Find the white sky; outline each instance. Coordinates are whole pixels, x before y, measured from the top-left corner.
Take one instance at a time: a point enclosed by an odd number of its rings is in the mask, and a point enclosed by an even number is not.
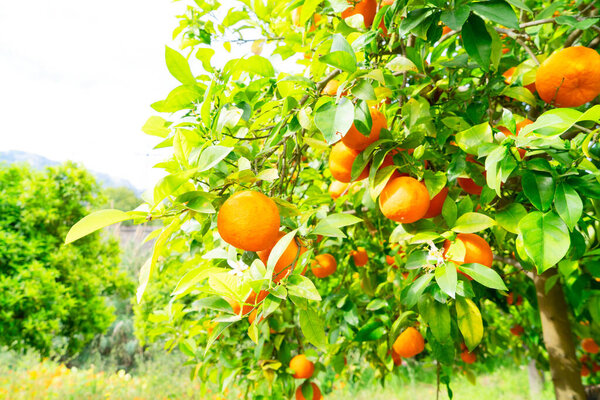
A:
[[[176,16],[185,10],[185,3],[165,0],[9,0],[0,2],[0,151],[20,150],[38,154],[57,161],[73,160],[84,164],[87,168],[129,180],[135,187],[149,189],[162,174],[151,167],[165,155],[151,149],[161,139],[143,134],[140,129],[148,117],[156,114],[150,107],[151,103],[164,98],[178,83],[170,76],[164,61],[164,45],[171,44],[172,31],[178,24]]]
[[[151,149],[162,139],[146,135],[140,131],[148,117],[158,114],[149,105],[164,98],[179,84],[169,73],[164,60],[165,44],[179,51],[178,42],[172,42],[172,31],[179,24],[176,16],[185,13],[185,1],[153,0],[0,0],[0,151],[17,150],[38,154],[55,161],[74,160],[95,171],[126,179],[139,189],[151,189],[164,172],[151,167],[170,155],[170,149],[160,151]],[[232,46],[232,54],[227,54],[221,41],[210,46],[216,50],[212,63],[223,65],[226,59],[250,54],[250,43]],[[284,62],[277,55],[272,61],[275,69],[300,72],[295,57]],[[199,61],[191,58],[192,73],[202,74]],[[246,31],[246,38],[254,39],[260,37],[258,32]],[[263,55],[268,57],[274,47],[270,44],[265,46]],[[216,17],[222,18],[227,10],[221,9]]]

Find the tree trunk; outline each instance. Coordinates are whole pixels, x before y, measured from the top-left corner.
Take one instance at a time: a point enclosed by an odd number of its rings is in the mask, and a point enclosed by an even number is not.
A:
[[[585,400],[585,393],[580,374],[580,364],[576,357],[574,344],[568,316],[569,312],[560,281],[556,282],[550,291],[546,295],[545,286],[547,281],[558,273],[556,268],[551,268],[541,275],[533,274],[542,326],[544,343],[548,353],[552,379],[557,400]]]
[[[528,374],[529,380],[530,396],[532,400],[536,400],[540,398],[542,394],[544,386],[544,377],[540,370],[537,368],[535,360],[531,359],[528,364]]]

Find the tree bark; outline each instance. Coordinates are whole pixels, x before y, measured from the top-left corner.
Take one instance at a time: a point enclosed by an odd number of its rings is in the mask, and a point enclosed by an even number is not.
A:
[[[580,365],[575,353],[575,347],[568,317],[569,311],[560,281],[556,282],[550,291],[546,294],[545,286],[547,281],[558,273],[556,268],[551,268],[540,275],[534,274],[534,281],[542,325],[544,343],[548,353],[552,379],[557,400],[585,400],[586,397],[580,374]]]

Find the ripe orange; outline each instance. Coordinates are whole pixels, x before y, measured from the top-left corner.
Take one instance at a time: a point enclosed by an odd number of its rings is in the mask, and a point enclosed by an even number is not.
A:
[[[333,177],[340,182],[347,183],[351,182],[351,176],[352,166],[359,152],[353,149],[347,147],[344,143],[340,141],[333,146],[329,158],[329,168]],[[356,180],[359,181],[368,178],[369,170],[368,165]]]
[[[507,299],[507,304],[509,305],[513,305],[513,302],[516,306],[520,306],[522,304],[523,300],[522,296],[518,294],[515,302],[514,294],[512,292],[508,294]]]
[[[395,258],[393,256],[387,255],[386,256],[386,263],[391,266],[394,265],[395,265]]]
[[[460,240],[465,246],[465,255],[463,260],[450,260],[458,265],[469,263],[478,263],[491,268],[493,260],[493,253],[488,243],[481,237],[472,233],[459,233],[456,238],[456,240]],[[446,254],[451,244],[450,240],[446,240],[444,244],[444,250],[443,254],[446,259]]]
[[[335,79],[331,79],[322,90],[322,94],[326,95],[335,96],[341,83],[337,80]]]
[[[280,257],[275,266],[273,273],[273,282],[280,282],[284,277],[288,276],[298,257],[308,249],[301,245],[299,250],[295,237],[289,244]],[[269,256],[276,243],[266,250],[258,251],[257,254],[266,267]],[[280,232],[277,240],[280,240],[285,234],[284,232]]]
[[[314,370],[314,364],[310,361],[307,358],[304,354],[299,354],[292,358],[289,365],[289,368],[294,371],[294,378],[299,379],[306,379],[310,378],[313,374]]]
[[[521,325],[517,324],[513,326],[510,329],[511,334],[515,336],[520,336],[524,333],[524,329]]]
[[[467,350],[463,350],[460,356],[463,362],[464,362],[467,364],[471,364],[475,363],[477,359],[477,355],[473,352],[468,352]]]
[[[600,371],[600,364],[596,363],[598,362],[593,362],[592,367],[592,372],[594,372],[595,373]]]
[[[250,324],[252,324],[256,318],[258,311],[258,309],[254,309],[250,314],[248,317],[248,320]],[[258,323],[262,322],[264,320],[264,316],[261,315],[260,319],[259,319]]]
[[[466,193],[474,195],[481,195],[481,194],[483,187],[477,184],[470,178],[457,178],[457,182],[459,185]]]
[[[513,83],[513,76],[516,69],[516,67],[511,67],[502,74],[505,79],[504,80],[507,85],[509,85]],[[527,89],[534,95],[536,91],[535,82],[533,82],[529,84],[524,86]]]
[[[575,47],[568,47],[554,53],[541,64],[536,74],[536,88],[541,98],[547,103],[553,102],[557,107],[578,107],[594,99],[600,92],[600,54],[590,48],[577,46]]]
[[[311,264],[312,266],[312,271],[315,276],[319,278],[324,278],[332,274],[336,271],[337,267],[337,262],[331,254],[326,253],[324,254],[317,255]]]
[[[383,33],[384,36],[388,36],[388,32],[386,27],[385,26],[384,19],[382,16],[379,27],[382,29]],[[382,7],[387,5],[389,6],[393,5],[393,4],[395,0],[382,0],[380,6]]]
[[[429,207],[423,218],[432,218],[437,216],[441,214],[443,205],[446,199],[448,192],[448,187],[444,187],[433,199],[431,199]]]
[[[412,223],[424,217],[428,210],[430,205],[429,194],[424,184],[411,177],[402,176],[390,179],[380,194],[379,205],[382,212],[386,217],[394,221],[402,223]]]
[[[365,248],[361,247],[359,247],[355,250],[351,250],[350,254],[353,258],[356,266],[362,266],[366,265],[369,259],[368,255]]]
[[[336,199],[340,197],[344,192],[348,186],[348,183],[341,182],[336,180],[332,181],[328,189],[328,191],[332,199]]]
[[[402,332],[395,341],[393,345],[393,350],[400,356],[404,358],[412,357],[422,352],[424,348],[425,343],[423,337],[419,331],[413,327],[409,327]]]
[[[451,28],[447,26],[443,26],[442,36],[444,36],[452,31],[452,29]]]
[[[342,18],[347,18],[359,14],[363,15],[364,24],[366,28],[370,28],[373,22],[377,9],[377,0],[363,0],[355,3],[354,7],[351,6],[341,13]]]
[[[599,347],[598,345],[593,338],[585,338],[584,340],[583,338],[581,345],[583,350],[588,353],[593,354],[597,354],[599,351]]]
[[[315,383],[311,382],[310,384],[312,387],[313,396],[312,399],[315,400],[320,400],[324,399],[319,388]],[[297,388],[296,393],[296,400],[306,400],[302,393],[302,386],[301,386]]]
[[[342,142],[348,147],[355,150],[361,151],[367,148],[372,143],[379,139],[381,129],[387,128],[387,121],[384,115],[374,106],[370,106],[370,113],[372,121],[372,125],[370,133],[368,137],[359,132],[355,125],[353,124],[346,134],[342,138]]]
[[[586,365],[582,365],[581,370],[581,375],[582,377],[586,377],[590,375],[590,371],[588,367]]]
[[[264,290],[261,290],[258,295],[253,291],[249,295],[246,299],[243,308],[239,302],[233,299],[226,298],[225,300],[232,306],[234,313],[239,315],[241,310],[241,315],[245,315],[252,311],[255,305],[263,301],[268,295],[268,291]]]
[[[223,240],[237,248],[249,251],[258,251],[263,250],[273,245],[277,239],[279,233],[280,219],[278,208],[273,200],[259,192],[248,190],[235,193],[224,202],[219,211],[217,219],[218,232]]]

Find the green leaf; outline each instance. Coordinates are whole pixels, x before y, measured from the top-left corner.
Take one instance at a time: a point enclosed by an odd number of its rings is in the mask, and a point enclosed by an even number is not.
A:
[[[266,265],[267,269],[266,273],[269,278],[271,278],[278,260],[281,256],[286,250],[294,238],[296,234],[297,230],[293,230],[285,235],[280,239],[278,241],[272,249],[269,255]]]
[[[535,106],[536,102],[536,98],[527,88],[520,86],[509,86],[504,89],[500,94],[517,100],[518,101],[523,102],[531,106]]]
[[[469,3],[472,10],[481,16],[487,19],[512,29],[519,29],[519,21],[513,9],[505,1],[499,0],[491,0],[493,1],[475,2]]]
[[[434,172],[430,170],[425,170],[424,175],[425,186],[427,187],[428,192],[431,199],[437,195],[446,185],[447,177],[445,173],[441,171]]]
[[[178,188],[188,181],[195,171],[190,170],[186,171],[168,175],[160,179],[155,186],[153,194],[153,201],[156,206],[159,203],[167,197],[174,194]]]
[[[176,78],[180,82],[185,85],[193,85],[197,82],[191,71],[187,60],[181,54],[167,46],[165,48],[165,55],[167,67],[172,76]]]
[[[472,300],[460,297],[456,299],[455,307],[456,307],[458,326],[461,332],[468,350],[471,351],[481,342],[483,335],[483,325],[480,311]]]
[[[211,267],[206,267],[204,264],[203,266],[197,267],[189,271],[180,279],[172,293],[171,296],[176,296],[185,293],[189,289],[195,285],[207,279],[209,275],[218,272],[224,272],[221,268]]]
[[[321,297],[318,291],[310,279],[301,275],[295,274],[290,275],[287,281],[287,288],[289,294],[308,299],[313,300],[320,301]]]
[[[471,14],[465,23],[462,28],[462,38],[465,49],[471,58],[472,58],[481,66],[484,71],[488,71],[490,63],[492,39],[487,30],[484,21],[479,17],[473,14]]]
[[[213,72],[214,70],[211,64],[211,60],[214,54],[215,54],[215,50],[211,48],[199,48],[196,53],[196,58],[200,60],[202,63],[203,68],[208,72]]]
[[[402,300],[407,307],[412,307],[415,305],[422,294],[427,287],[430,281],[433,279],[434,275],[430,273],[426,273],[418,278],[412,283],[407,292],[405,297]]]
[[[100,210],[87,215],[71,227],[65,238],[65,244],[71,243],[78,239],[96,231],[104,227],[127,220],[133,219],[133,216],[125,212],[114,209],[107,209],[105,210]]]
[[[377,321],[371,321],[366,324],[360,328],[355,337],[354,340],[358,342],[374,341],[382,338],[386,332],[385,326],[381,322]]]
[[[358,98],[366,101],[369,100],[376,100],[376,95],[373,88],[372,84],[365,80],[366,79],[362,79],[358,81],[357,85],[352,88],[351,90],[351,94]]]
[[[150,278],[152,266],[152,257],[149,257],[142,266],[139,273],[139,282],[138,287],[136,291],[136,296],[138,304],[140,303]]]
[[[328,226],[332,226],[338,228],[353,225],[358,223],[363,222],[363,219],[355,216],[351,214],[343,213],[338,213],[334,214],[329,214],[326,218],[322,219],[319,223],[327,224]]]
[[[554,200],[556,210],[559,215],[572,231],[583,214],[583,204],[580,196],[568,183],[560,183],[556,189]]]
[[[429,295],[420,297],[418,305],[419,312],[429,326],[436,340],[441,343],[444,343],[452,339],[451,334],[451,318],[447,303],[443,304],[433,299],[433,297]]]
[[[330,53],[324,55],[319,58],[319,61],[343,70],[343,71],[352,73],[356,71],[357,67],[356,65],[357,61],[356,56],[352,48],[343,36],[339,34],[334,34]]]
[[[493,143],[493,133],[488,121],[460,132],[456,134],[456,143],[461,149],[468,153],[477,155],[477,151],[480,146],[485,143]]]
[[[483,265],[476,263],[470,263],[458,266],[460,270],[468,275],[476,281],[487,287],[494,289],[501,290],[508,290],[501,278],[493,269]]]
[[[533,11],[523,2],[519,0],[507,0],[508,2],[509,3],[516,7],[524,10],[530,13],[533,13]]]
[[[448,196],[447,196],[442,208],[442,215],[448,226],[454,226],[457,218],[458,211],[457,206],[455,200]]]
[[[526,254],[530,257],[540,274],[557,264],[566,254],[569,249],[570,243],[570,237],[568,228],[559,216],[552,212],[545,214],[538,211],[529,214],[520,220],[519,229],[523,237],[523,243]]]
[[[163,138],[165,138],[170,134],[170,129],[166,125],[167,121],[160,117],[156,116],[151,116],[146,122],[142,128],[143,132],[149,135],[156,136]]]
[[[299,321],[302,332],[307,340],[316,347],[320,349],[325,349],[327,346],[327,339],[324,328],[324,323],[316,311],[310,307],[299,310]]]
[[[496,213],[496,221],[501,227],[509,232],[519,234],[518,225],[521,219],[527,215],[527,212],[524,206],[519,203],[511,203],[506,207]]]
[[[314,120],[316,126],[322,133],[327,143],[330,144],[336,143],[351,128],[354,118],[354,107],[350,100],[343,96],[338,105],[333,102],[328,102],[324,104],[316,110]]]
[[[460,30],[468,18],[470,14],[470,8],[466,5],[460,5],[455,9],[450,11],[446,11],[442,12],[440,19],[447,26],[453,30]]]
[[[453,231],[461,233],[472,233],[481,231],[490,227],[497,223],[491,218],[484,214],[473,212],[468,213],[464,214],[457,219],[456,224],[452,229]]]
[[[386,66],[390,71],[397,72],[403,72],[412,71],[417,72],[418,70],[415,64],[409,59],[403,56],[396,56],[395,58],[388,62]]]
[[[524,194],[537,209],[541,211],[546,211],[551,207],[555,192],[555,182],[552,176],[543,173],[531,171],[526,171],[522,177],[522,186]]]
[[[198,163],[198,171],[201,172],[206,171],[214,167],[228,155],[234,149],[231,147],[227,147],[215,145],[216,146],[210,146],[203,150],[199,158]]]
[[[275,72],[271,62],[266,58],[258,55],[254,55],[246,59],[242,59],[238,62],[237,67],[241,70],[253,74],[259,75],[265,77],[275,77]]]
[[[409,32],[416,28],[423,22],[433,13],[433,9],[421,8],[423,9],[418,9],[408,12],[407,16],[402,21],[400,25],[400,34],[404,35]]]
[[[447,294],[454,299],[456,292],[457,281],[457,277],[456,266],[452,263],[447,263],[439,266],[435,268],[435,278],[437,283],[441,290]]]

